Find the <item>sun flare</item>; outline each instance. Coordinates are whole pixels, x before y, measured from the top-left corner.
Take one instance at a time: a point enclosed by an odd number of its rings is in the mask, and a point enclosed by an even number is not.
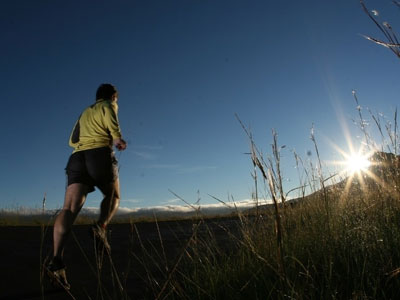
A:
[[[363,155],[356,153],[354,153],[347,157],[346,164],[347,171],[351,173],[351,174],[358,173],[363,171],[364,172],[368,170],[368,167],[372,164],[369,160],[367,155]]]

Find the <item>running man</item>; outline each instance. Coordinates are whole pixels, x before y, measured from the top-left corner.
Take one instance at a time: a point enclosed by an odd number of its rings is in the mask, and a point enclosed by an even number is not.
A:
[[[112,148],[113,144],[119,151],[126,150],[127,144],[122,138],[118,117],[118,92],[112,84],[101,84],[96,93],[96,102],[84,110],[74,127],[69,140],[69,145],[74,148],[66,166],[67,184],[63,208],[55,219],[53,235],[53,257],[47,268],[49,275],[65,288],[70,289],[66,278],[63,257],[65,243],[75,220],[85,202],[88,193],[93,192],[95,185],[104,195],[100,208],[100,215],[97,223],[92,228],[94,238],[110,253],[110,246],[107,239],[107,226],[119,207],[120,195],[117,161]]]

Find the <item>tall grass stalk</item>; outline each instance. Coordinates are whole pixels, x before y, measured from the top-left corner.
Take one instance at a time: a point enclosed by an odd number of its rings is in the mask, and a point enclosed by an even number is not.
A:
[[[40,254],[39,252],[40,258],[39,263],[40,269],[39,267],[40,273],[40,282],[41,296],[42,300],[44,299],[44,268],[42,267],[44,262],[43,259],[43,251],[45,232],[45,227],[43,223],[41,223],[40,226]],[[44,208],[45,208],[46,197],[46,193],[45,192],[44,197],[42,203],[42,216],[43,216],[45,212]]]
[[[388,22],[379,23],[375,17],[366,6],[363,0],[360,0],[360,3],[364,11],[377,27],[383,34],[386,40],[387,41],[383,41],[369,36],[365,36],[365,38],[377,44],[385,47],[389,49],[400,59],[400,43],[395,32],[392,27]],[[400,8],[400,1],[393,1],[391,2]]]
[[[279,191],[281,204],[282,203],[284,207],[285,205],[285,200],[281,171],[281,166],[280,168],[281,163],[280,150],[286,147],[285,145],[280,147],[278,145],[277,139],[278,135],[275,129],[272,129],[273,142],[272,147],[272,151],[275,164],[277,180],[276,179],[276,184]],[[270,170],[274,170],[273,165],[271,162],[270,166]],[[272,177],[271,175],[271,179],[272,181]]]
[[[320,155],[318,146],[316,141],[314,129],[314,125],[312,125],[311,132],[311,137],[310,137],[313,143],[315,151],[317,156],[318,168],[318,176],[320,184],[320,188],[322,189],[324,205],[325,205],[325,211],[327,219],[327,222],[326,222],[328,229],[327,233],[330,234],[330,218],[331,220],[330,211],[331,211],[330,206],[330,202],[327,195],[327,190],[325,185],[325,181],[323,173],[323,168]]]
[[[277,141],[277,135],[275,130],[272,131],[273,137],[272,151],[275,159],[276,173],[274,171],[274,165],[270,159],[269,169],[261,156],[260,160],[260,153],[254,143],[252,134],[250,132],[244,125],[237,116],[237,118],[246,134],[250,140],[251,148],[251,157],[253,166],[257,166],[261,173],[263,178],[268,184],[274,207],[275,215],[275,230],[277,246],[277,259],[281,278],[284,283],[287,283],[285,267],[284,263],[283,236],[281,216],[278,200],[276,193],[277,189],[276,184],[278,186],[281,202],[284,208],[285,202],[283,191],[281,172],[280,165],[280,153]],[[258,215],[258,200],[257,203],[257,208],[256,212]]]

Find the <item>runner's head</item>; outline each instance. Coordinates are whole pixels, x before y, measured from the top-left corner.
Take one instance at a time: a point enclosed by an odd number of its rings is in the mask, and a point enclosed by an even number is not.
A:
[[[115,87],[111,84],[105,83],[99,86],[96,93],[96,100],[102,99],[109,100],[116,100],[118,96],[118,92]]]

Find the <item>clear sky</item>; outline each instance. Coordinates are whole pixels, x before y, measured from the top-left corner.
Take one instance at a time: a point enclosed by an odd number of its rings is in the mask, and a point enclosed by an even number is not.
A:
[[[96,89],[100,83],[111,82],[119,89],[119,119],[129,149],[117,155],[120,163],[122,207],[144,207],[173,204],[181,204],[169,190],[173,191],[189,202],[216,203],[208,194],[224,200],[230,195],[236,200],[250,199],[253,188],[250,159],[244,153],[249,151],[249,142],[235,117],[235,113],[251,128],[258,146],[266,153],[270,153],[271,129],[275,128],[279,135],[279,143],[287,147],[281,151],[286,189],[297,186],[292,149],[304,158],[310,149],[315,157],[310,139],[310,129],[313,123],[322,158],[326,160],[338,159],[338,154],[327,140],[331,140],[341,147],[346,148],[343,121],[352,129],[351,119],[357,117],[351,90],[356,90],[362,106],[392,116],[400,96],[399,73],[400,61],[388,50],[363,39],[362,34],[383,37],[362,10],[358,0],[334,0],[281,1],[263,0],[173,0],[91,1],[9,0],[2,2],[0,12],[1,47],[0,66],[1,95],[0,208],[40,207],[45,192],[49,209],[62,206],[65,186],[65,166],[72,149],[67,145],[71,129],[82,110],[94,102]],[[379,21],[388,21],[400,31],[400,11],[388,0],[366,1],[367,7],[379,11]],[[101,195],[97,192],[89,195],[86,206],[98,206]]]

